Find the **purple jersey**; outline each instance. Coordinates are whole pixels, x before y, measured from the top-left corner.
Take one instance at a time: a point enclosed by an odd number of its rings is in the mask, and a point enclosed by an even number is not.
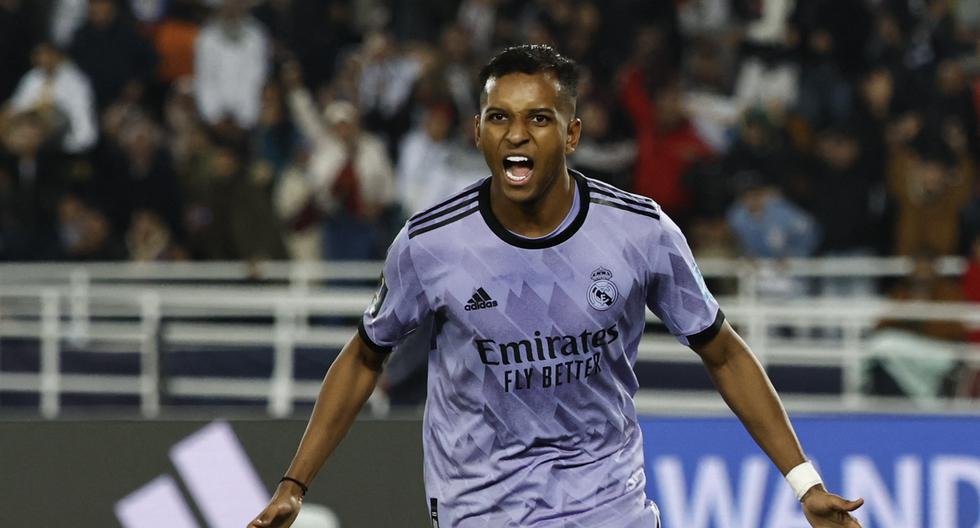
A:
[[[579,207],[568,227],[545,239],[525,239],[510,232],[492,215],[487,178],[442,203],[411,218],[389,249],[381,288],[358,328],[363,339],[377,350],[388,351],[429,316],[435,318],[433,345],[428,361],[428,391],[424,421],[425,485],[434,517],[442,527],[656,527],[656,508],[646,497],[641,435],[633,400],[639,384],[633,370],[648,306],[684,345],[705,342],[717,334],[725,317],[706,288],[682,232],[650,199],[628,193],[572,172],[579,188]]]

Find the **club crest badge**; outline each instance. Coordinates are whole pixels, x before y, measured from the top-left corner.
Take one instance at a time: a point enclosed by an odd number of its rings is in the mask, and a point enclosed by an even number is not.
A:
[[[619,296],[618,290],[615,284],[610,280],[612,277],[612,272],[602,267],[600,267],[592,272],[591,277],[593,281],[588,290],[588,299],[589,303],[594,309],[602,311],[609,309],[615,303]]]

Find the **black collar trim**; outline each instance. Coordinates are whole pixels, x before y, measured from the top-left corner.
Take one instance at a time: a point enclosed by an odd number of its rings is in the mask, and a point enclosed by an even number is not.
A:
[[[484,220],[489,228],[503,241],[514,246],[526,249],[542,249],[552,247],[562,243],[574,235],[583,224],[587,215],[590,203],[589,196],[589,189],[586,177],[579,172],[569,169],[569,173],[574,179],[578,187],[579,197],[579,209],[571,224],[562,231],[552,237],[537,239],[528,239],[516,235],[504,227],[493,214],[490,203],[490,188],[492,177],[485,180],[479,189],[479,208]]]

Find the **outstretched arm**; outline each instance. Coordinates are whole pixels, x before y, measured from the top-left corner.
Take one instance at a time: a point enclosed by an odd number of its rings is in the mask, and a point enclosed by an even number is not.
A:
[[[345,347],[327,372],[306,430],[295,455],[286,473],[287,476],[309,485],[323,464],[347,434],[359,411],[373,391],[383,368],[385,357],[368,346],[359,335],[355,334]],[[297,483],[287,480],[279,484],[268,506],[250,523],[249,527],[282,528],[290,526],[297,515],[302,501],[303,491]]]
[[[783,475],[805,461],[802,449],[781,403],[764,370],[749,348],[726,321],[716,337],[707,343],[693,348],[701,358],[720,394],[760,447],[767,454]],[[817,528],[842,527],[855,528],[861,525],[848,513],[863,505],[863,500],[849,501],[828,492],[819,484],[809,489],[802,499],[804,513],[812,526]]]

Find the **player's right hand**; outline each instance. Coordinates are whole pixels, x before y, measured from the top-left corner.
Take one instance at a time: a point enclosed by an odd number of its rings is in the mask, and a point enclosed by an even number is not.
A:
[[[821,484],[813,487],[804,496],[802,500],[802,508],[806,518],[814,528],[861,528],[860,522],[849,513],[864,505],[864,499],[850,501],[826,491]]]
[[[302,495],[297,495],[285,490],[280,486],[264,510],[254,519],[249,524],[247,528],[286,528],[291,526],[299,513],[302,502]]]

